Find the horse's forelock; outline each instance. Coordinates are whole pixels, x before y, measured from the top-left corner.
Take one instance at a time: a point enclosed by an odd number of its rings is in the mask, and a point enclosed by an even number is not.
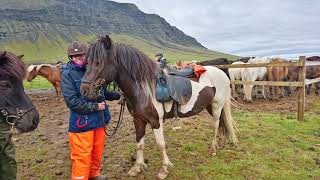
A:
[[[12,53],[4,51],[5,52],[0,52],[1,56],[0,57],[1,58],[0,60],[3,61],[7,61],[3,63],[1,68],[0,69],[0,73],[1,75],[15,78],[21,80],[25,77],[26,72],[26,68],[24,63],[23,63],[21,59]]]

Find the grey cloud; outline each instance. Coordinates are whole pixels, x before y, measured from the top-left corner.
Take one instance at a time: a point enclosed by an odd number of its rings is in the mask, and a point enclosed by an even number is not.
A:
[[[288,56],[299,54],[319,54],[320,50],[320,16],[319,11],[320,5],[320,1],[316,0],[301,1],[299,0],[267,0],[231,0],[227,1],[219,0],[199,0],[195,1],[187,0],[164,0],[160,1],[156,0],[118,0],[118,2],[128,2],[136,4],[138,8],[147,13],[157,14],[165,18],[171,25],[175,26],[183,31],[187,34],[194,37],[201,43],[209,49],[246,56],[249,55],[261,56],[274,54]]]

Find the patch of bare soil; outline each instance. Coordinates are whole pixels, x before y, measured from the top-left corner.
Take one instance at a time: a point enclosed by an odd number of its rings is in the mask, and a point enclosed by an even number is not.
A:
[[[13,139],[16,145],[16,152],[18,164],[18,179],[41,179],[45,178],[54,179],[70,179],[71,168],[70,153],[68,141],[68,121],[69,111],[62,98],[58,98],[52,93],[29,94],[40,114],[41,121],[37,130],[29,133],[19,135],[15,135]],[[123,125],[115,137],[108,138],[105,151],[103,172],[107,174],[111,179],[128,179],[127,173],[132,165],[131,155],[135,152],[135,133],[132,118],[125,109]],[[251,103],[246,103],[239,101],[240,104],[236,103],[239,109],[246,111],[279,112],[283,113],[296,112],[297,108],[297,100],[296,96],[283,98],[279,101],[273,101],[258,99]],[[120,107],[116,102],[109,102],[110,106],[110,111],[114,121],[118,118]],[[198,116],[185,119],[187,125],[193,128],[197,128],[197,123],[200,119]],[[168,141],[173,142],[172,148],[178,148],[179,143],[175,144],[171,137],[167,137]],[[208,117],[206,113],[202,112],[199,117]],[[148,178],[143,174],[138,177],[143,179]],[[312,101],[314,95],[308,97],[308,101]],[[147,132],[152,139],[150,127]],[[123,150],[123,144],[128,144],[127,148]],[[156,160],[160,162],[160,153]],[[152,150],[158,151],[155,145]],[[206,122],[207,127],[210,123]],[[209,142],[211,140],[205,139]]]

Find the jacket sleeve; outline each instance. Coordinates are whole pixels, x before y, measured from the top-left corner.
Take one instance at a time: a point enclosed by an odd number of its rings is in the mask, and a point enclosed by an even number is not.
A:
[[[111,100],[109,101],[115,100],[119,100],[121,96],[119,93],[115,92],[108,92],[106,87],[105,89],[104,87],[104,94],[105,100]]]
[[[65,101],[68,108],[69,106],[70,110],[80,114],[87,114],[92,113],[96,111],[98,111],[98,104],[94,102],[90,102],[86,101],[83,97],[82,99],[76,89],[76,86],[73,79],[71,77],[68,72],[63,72],[61,80],[61,90]]]

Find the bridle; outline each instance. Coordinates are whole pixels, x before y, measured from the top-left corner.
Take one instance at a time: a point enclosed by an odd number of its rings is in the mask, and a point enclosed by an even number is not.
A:
[[[35,109],[35,106],[32,105],[31,107],[25,110],[22,110],[16,107],[16,114],[10,114],[2,105],[0,108],[0,116],[1,114],[4,118],[4,122],[11,126],[11,129],[13,129],[20,123],[20,119],[26,114],[32,110]]]
[[[85,80],[87,79],[82,78],[81,81],[82,82],[80,83],[93,85],[94,88],[96,93],[100,95],[101,97],[102,86],[105,82],[105,78],[104,80],[103,78],[99,84],[94,83],[94,81],[90,80],[92,81]]]

